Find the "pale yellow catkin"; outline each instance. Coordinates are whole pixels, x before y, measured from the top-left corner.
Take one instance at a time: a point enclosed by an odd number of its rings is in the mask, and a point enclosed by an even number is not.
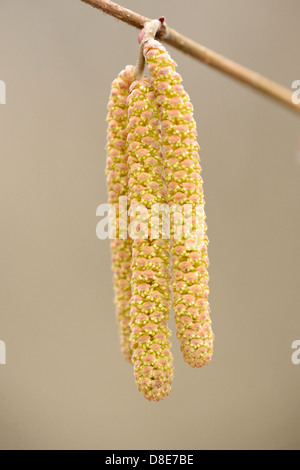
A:
[[[210,362],[213,351],[213,335],[211,327],[210,312],[208,300],[208,266],[209,262],[207,253],[208,239],[206,233],[205,215],[203,210],[202,223],[203,228],[202,232],[196,220],[195,213],[197,207],[204,207],[203,185],[197,139],[196,125],[193,115],[193,107],[187,94],[184,90],[181,77],[175,70],[176,65],[166,50],[158,40],[150,39],[144,44],[144,54],[151,77],[151,83],[156,93],[162,127],[162,142],[168,203],[171,207],[175,204],[182,208],[188,204],[191,208],[189,223],[196,233],[196,244],[192,243],[192,249],[186,244],[187,240],[176,238],[176,218],[171,219],[171,251],[173,258],[173,304],[178,337],[181,344],[181,348],[185,361],[193,367],[202,367]]]
[[[112,83],[110,96],[108,106],[107,120],[108,124],[107,143],[107,165],[106,169],[108,192],[108,201],[115,210],[116,221],[114,238],[111,240],[112,262],[112,268],[114,275],[114,286],[116,311],[119,328],[121,347],[123,353],[126,360],[130,362],[132,353],[130,345],[130,330],[129,323],[130,319],[131,275],[131,263],[132,241],[126,234],[126,238],[120,238],[120,230],[119,215],[126,225],[127,213],[127,206],[126,209],[126,214],[120,214],[119,197],[127,197],[128,190],[127,141],[128,107],[127,101],[129,93],[129,88],[134,79],[134,66],[127,66]]]
[[[144,231],[133,236],[132,260],[131,336],[132,359],[135,378],[139,390],[148,400],[159,401],[170,393],[173,376],[173,370],[172,355],[170,349],[170,331],[167,324],[169,317],[171,304],[170,275],[170,260],[169,239],[165,239],[165,234],[161,224],[157,224],[159,217],[159,204],[166,203],[166,190],[163,172],[161,146],[160,120],[154,92],[148,79],[134,82],[130,87],[131,92],[128,100],[128,136],[129,196],[132,223],[137,221],[137,208],[142,207],[147,214]]]

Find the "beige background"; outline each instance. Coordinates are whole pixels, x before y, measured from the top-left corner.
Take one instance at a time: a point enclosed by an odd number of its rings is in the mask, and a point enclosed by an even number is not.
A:
[[[104,15],[77,0],[0,0],[0,78],[7,84],[7,104],[0,106],[1,203],[0,338],[7,344],[7,366],[0,366],[0,449],[179,449],[300,448],[300,367],[291,363],[291,343],[300,337],[299,301],[300,169],[299,159],[300,119],[293,113],[176,51],[171,50],[194,105],[198,128],[206,196],[210,243],[211,306],[216,338],[214,359],[211,366],[202,370],[190,369],[182,360],[177,340],[174,335],[175,377],[172,394],[161,403],[149,403],[137,392],[131,369],[121,357],[114,313],[109,243],[96,239],[96,206],[106,201],[105,169],[106,107],[111,81],[126,64],[135,62],[138,50],[137,30]],[[123,0],[124,5],[150,17],[165,15],[170,25],[205,45],[290,87],[293,81],[300,78],[299,0],[226,0],[153,1]]]

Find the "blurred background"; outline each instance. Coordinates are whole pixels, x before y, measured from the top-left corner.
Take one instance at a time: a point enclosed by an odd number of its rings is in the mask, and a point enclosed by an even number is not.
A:
[[[171,395],[160,403],[149,403],[138,393],[131,368],[121,356],[114,310],[109,243],[96,238],[96,207],[106,201],[105,163],[106,109],[111,82],[126,64],[135,63],[138,53],[137,30],[103,14],[78,0],[14,0],[0,0],[0,78],[7,86],[7,104],[0,106],[1,199],[0,336],[7,346],[7,365],[0,365],[0,449],[300,449],[300,366],[292,363],[292,342],[300,338],[299,290],[300,186],[300,119],[296,114],[240,84],[170,48],[194,106],[199,135],[210,243],[210,300],[215,337],[215,352],[212,364],[201,370],[189,368],[183,361],[175,334],[173,338],[175,377]],[[226,0],[153,1],[123,0],[121,4],[146,16],[156,18],[164,15],[169,25],[202,44],[290,88],[293,81],[300,78],[300,2],[296,0]]]

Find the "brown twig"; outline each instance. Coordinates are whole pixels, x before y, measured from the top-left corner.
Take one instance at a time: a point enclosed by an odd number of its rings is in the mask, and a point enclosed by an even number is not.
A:
[[[184,36],[172,28],[167,27],[162,39],[163,41],[211,67],[216,69],[229,76],[253,88],[285,105],[300,114],[300,104],[293,103],[292,96],[292,91],[261,75],[237,63],[232,61],[221,55],[212,51],[190,39]],[[137,28],[142,29],[147,21],[151,21],[150,19],[125,8],[108,0],[81,0],[84,2],[128,24]]]

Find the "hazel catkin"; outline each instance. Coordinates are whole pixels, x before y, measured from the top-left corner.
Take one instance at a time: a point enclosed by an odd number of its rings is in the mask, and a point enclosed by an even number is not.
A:
[[[126,223],[128,217],[127,212],[128,208],[126,203],[124,213],[121,214],[121,210],[119,198],[127,197],[128,187],[127,142],[128,106],[127,101],[129,93],[129,87],[134,79],[134,66],[127,66],[112,83],[108,107],[107,121],[108,125],[107,138],[107,164],[106,169],[108,193],[108,201],[114,210],[115,221],[119,221],[114,226],[115,233],[111,241],[112,263],[114,282],[116,312],[119,329],[121,348],[125,359],[130,362],[131,360],[130,331],[129,323],[130,319],[130,307],[131,287],[130,283],[131,275],[131,261],[132,241],[126,232],[124,239],[120,232],[121,223]]]
[[[203,185],[197,139],[196,125],[193,115],[193,108],[188,95],[183,88],[181,76],[175,70],[175,63],[161,43],[154,39],[150,39],[144,43],[144,55],[151,77],[151,83],[157,95],[156,101],[159,107],[162,130],[162,142],[164,157],[165,176],[167,187],[167,198],[170,208],[175,204],[183,210],[187,205],[190,212],[184,220],[195,236],[190,243],[182,237],[177,237],[176,215],[171,220],[171,251],[173,258],[173,303],[177,333],[185,361],[193,367],[202,367],[210,362],[213,350],[213,336],[209,312],[208,295],[208,257],[207,253],[208,239],[206,233],[206,228],[204,208]],[[200,225],[196,215],[197,207],[202,209],[200,216]]]
[[[131,92],[128,99],[128,125],[127,129],[129,180],[128,184],[131,216],[131,220],[135,223],[138,233],[131,233],[133,240],[132,252],[131,311],[131,344],[135,378],[139,390],[148,400],[159,401],[170,393],[173,376],[172,355],[170,349],[170,331],[167,324],[171,307],[170,270],[170,259],[169,242],[163,228],[159,223],[159,216],[160,204],[166,203],[166,190],[163,173],[161,147],[160,120],[154,92],[147,78],[140,81],[135,81],[130,88]],[[146,212],[144,231],[141,223],[137,223],[137,214],[139,210]]]

